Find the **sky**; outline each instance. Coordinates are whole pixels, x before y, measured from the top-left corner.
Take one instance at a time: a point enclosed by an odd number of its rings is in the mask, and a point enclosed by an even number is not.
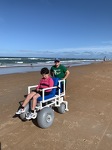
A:
[[[72,58],[102,58],[105,56],[112,59],[112,0],[0,0],[0,56],[31,57],[61,57],[67,58],[65,57]]]

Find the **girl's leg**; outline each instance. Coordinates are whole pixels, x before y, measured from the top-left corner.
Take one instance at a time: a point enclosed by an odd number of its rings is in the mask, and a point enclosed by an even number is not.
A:
[[[32,107],[31,112],[26,118],[26,119],[30,120],[31,119],[35,119],[37,117],[37,113],[36,113],[35,109],[37,102],[37,98],[40,97],[40,94],[35,94],[33,97]]]
[[[25,100],[22,105],[22,107],[25,107],[34,95],[36,95],[36,92],[30,92],[32,93],[28,94],[27,98]]]
[[[34,110],[36,106],[37,102],[37,98],[40,97],[40,94],[36,94],[33,96],[32,109],[33,110]]]
[[[37,94],[36,92],[31,92],[27,97],[23,103],[21,107],[21,108],[15,113],[19,115],[20,114],[25,112],[24,107],[26,106],[33,96]]]

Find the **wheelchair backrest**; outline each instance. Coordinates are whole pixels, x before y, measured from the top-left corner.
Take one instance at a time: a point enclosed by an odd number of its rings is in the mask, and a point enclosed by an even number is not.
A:
[[[54,82],[54,86],[58,86],[58,83],[59,79],[54,77],[52,77],[52,78]],[[57,88],[54,88],[54,90],[53,88],[51,92],[54,96],[57,92]]]

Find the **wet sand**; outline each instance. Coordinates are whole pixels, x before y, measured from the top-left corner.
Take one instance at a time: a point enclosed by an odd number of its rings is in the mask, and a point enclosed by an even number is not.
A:
[[[60,114],[55,111],[55,116],[54,121],[51,127],[46,129],[40,129],[36,123],[36,120],[32,121],[28,121],[22,122],[18,117],[14,118],[13,117],[19,105],[19,101],[24,100],[24,95],[27,94],[27,88],[29,85],[33,85],[37,84],[41,76],[38,72],[23,73],[6,75],[0,75],[0,139],[2,150],[33,150],[37,149],[42,150],[111,150],[112,148],[112,101],[112,62],[103,62],[99,63],[82,66],[69,67],[70,72],[67,82],[67,90],[66,94],[69,105],[69,111],[64,114]]]

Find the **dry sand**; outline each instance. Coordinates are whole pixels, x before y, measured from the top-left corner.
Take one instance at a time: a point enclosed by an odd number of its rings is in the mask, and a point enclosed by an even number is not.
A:
[[[112,86],[112,62],[101,62],[103,63],[90,64],[92,65],[78,66],[69,68],[71,73],[68,79],[67,86],[67,100],[69,103],[69,111],[64,114],[60,114],[55,111],[55,118],[53,124],[50,128],[44,129],[39,128],[36,124],[36,121],[28,121],[24,122],[17,118],[13,118],[14,115],[19,105],[19,101],[24,100],[24,95],[27,94],[27,86],[36,84],[39,80],[41,76],[40,76],[39,72],[26,73],[6,75],[0,75],[0,138],[2,150],[32,150],[36,149],[41,150],[111,150],[112,148]]]

